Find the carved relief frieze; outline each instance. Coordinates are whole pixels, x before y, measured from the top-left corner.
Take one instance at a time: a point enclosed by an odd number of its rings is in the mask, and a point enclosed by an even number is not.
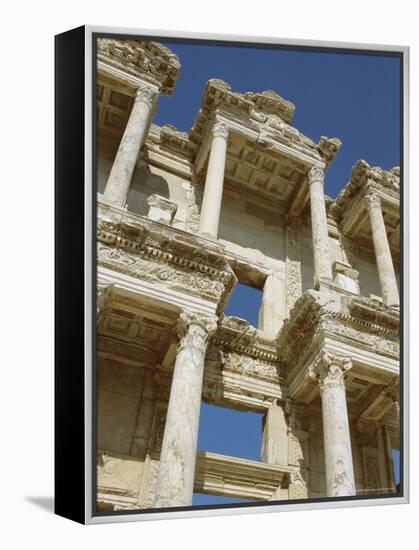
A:
[[[98,265],[150,282],[160,282],[178,290],[199,295],[201,297],[218,302],[225,291],[225,287],[223,283],[219,281],[214,281],[199,273],[191,273],[183,270],[173,268],[169,266],[163,266],[143,259],[139,256],[108,247],[100,244],[98,247]]]
[[[350,316],[333,312],[328,312],[321,316],[321,326],[323,330],[335,335],[343,337],[359,345],[360,343],[368,347],[373,352],[391,357],[398,358],[400,351],[400,346],[397,334],[391,332],[384,328],[377,327],[378,334],[372,331],[367,322],[359,322]]]
[[[300,241],[301,235],[301,225],[297,220],[293,220],[288,223],[286,232],[287,238],[286,248],[287,252],[286,261],[286,267],[287,299],[286,297],[288,314],[302,293],[302,282],[301,259]]]
[[[278,381],[279,376],[278,371],[278,366],[272,363],[266,362],[243,355],[235,353],[227,353],[221,352],[221,359],[224,370],[238,373],[244,376],[260,378],[274,381]]]

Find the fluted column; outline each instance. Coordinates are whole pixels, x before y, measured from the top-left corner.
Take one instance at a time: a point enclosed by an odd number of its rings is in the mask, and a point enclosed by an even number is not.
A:
[[[151,116],[157,92],[156,88],[143,84],[137,90],[133,107],[123,136],[108,179],[104,193],[104,198],[118,206],[125,206],[126,201],[132,177],[135,167],[140,149],[145,139]]]
[[[218,236],[218,231],[221,208],[227,147],[229,131],[228,126],[224,123],[215,123],[212,129],[212,141],[206,177],[204,193],[201,209],[199,231],[201,234],[210,236],[216,239]]]
[[[379,195],[375,193],[371,193],[366,196],[369,216],[375,253],[378,272],[384,304],[391,307],[399,307],[399,296],[396,278],[385,226],[381,205],[381,201]]]
[[[324,192],[324,169],[318,165],[314,165],[310,170],[308,174],[310,193],[310,204],[312,231],[314,262],[314,274],[316,283],[322,279],[332,279],[332,269],[330,255],[330,247],[329,243],[327,219]]]
[[[179,345],[174,370],[166,421],[162,445],[154,506],[159,507],[190,506],[192,503],[200,410],[203,379],[205,354],[209,338],[216,329],[216,317],[206,317],[189,312],[185,312],[180,315],[178,326]]]
[[[356,495],[351,445],[344,378],[347,371],[351,368],[352,364],[348,358],[340,358],[324,352],[311,373],[311,375],[316,377],[319,381],[322,406],[322,411],[327,497]]]

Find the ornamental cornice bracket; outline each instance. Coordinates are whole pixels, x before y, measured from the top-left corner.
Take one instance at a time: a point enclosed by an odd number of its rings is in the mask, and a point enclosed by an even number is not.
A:
[[[341,139],[336,138],[329,138],[325,136],[322,136],[319,141],[318,148],[321,154],[325,160],[327,166],[333,161],[340,149],[342,145]]]

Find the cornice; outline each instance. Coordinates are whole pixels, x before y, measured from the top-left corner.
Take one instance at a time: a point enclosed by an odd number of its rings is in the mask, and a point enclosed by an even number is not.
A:
[[[179,75],[180,67],[180,63],[178,57],[166,47],[159,43],[150,41],[132,40],[118,40],[106,38],[99,38],[97,41],[97,55],[99,61],[143,80],[157,87],[163,95],[172,95]]]
[[[212,296],[218,296],[217,301],[221,311],[236,281],[235,275],[224,256],[224,246],[206,239],[106,204],[99,199],[98,206],[97,238],[99,246],[98,265],[134,276],[176,284]]]
[[[327,333],[329,337],[339,339],[346,338],[353,345],[366,346],[376,353],[397,357],[399,353],[399,313],[374,300],[359,296],[351,298],[346,298],[338,308],[332,306],[317,291],[306,291],[296,302],[290,314],[290,318],[286,320],[277,337],[278,358],[289,372],[298,365],[316,338],[316,334]]]
[[[277,364],[279,360],[274,342],[263,338],[257,329],[245,320],[232,316],[222,316],[217,332],[213,338],[213,343],[229,351],[235,351],[264,361],[270,364]]]
[[[397,167],[387,171],[379,167],[371,167],[365,160],[359,160],[352,168],[350,180],[339,194],[335,202],[335,208],[340,216],[348,209],[353,201],[359,199],[360,193],[375,190],[385,199],[393,203],[398,203],[400,195],[400,169]]]

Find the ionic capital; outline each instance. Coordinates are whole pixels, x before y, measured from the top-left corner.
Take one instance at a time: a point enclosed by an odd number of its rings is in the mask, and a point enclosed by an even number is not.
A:
[[[309,370],[309,377],[319,382],[321,394],[326,389],[333,386],[344,386],[344,383],[347,372],[352,368],[352,362],[350,358],[346,357],[340,357],[330,354],[324,350],[320,357],[316,362]]]
[[[155,97],[157,93],[156,89],[152,87],[145,84],[141,84],[137,89],[135,97],[135,103],[144,103],[151,109],[153,105]]]
[[[228,125],[222,122],[218,122],[213,125],[212,129],[212,133],[214,137],[222,137],[227,140],[229,135],[229,130]]]
[[[179,317],[177,325],[177,330],[179,341],[178,351],[185,348],[194,348],[204,353],[208,344],[209,339],[216,330],[217,328],[217,320],[215,316],[207,316],[188,311],[183,311]]]
[[[320,165],[315,163],[309,171],[308,174],[309,183],[310,185],[316,182],[324,183],[324,168]]]

